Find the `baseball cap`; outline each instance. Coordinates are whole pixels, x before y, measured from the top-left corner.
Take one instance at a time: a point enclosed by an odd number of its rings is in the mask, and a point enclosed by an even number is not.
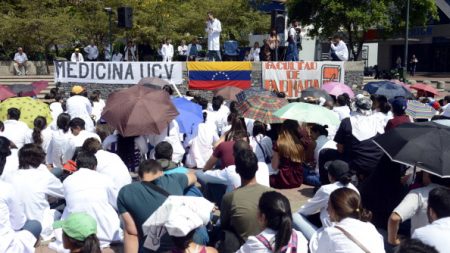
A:
[[[79,48],[75,48],[75,51],[78,52],[81,50]]]
[[[71,92],[75,94],[79,94],[83,92],[84,90],[84,88],[82,86],[76,85],[74,87],[73,85]]]
[[[328,171],[328,173],[336,179],[338,179],[337,180],[343,176],[347,175],[350,171],[348,163],[341,160],[336,160],[332,161],[329,161],[324,164],[324,168]]]
[[[401,97],[398,97],[394,99],[391,104],[394,112],[404,112],[406,110],[407,106],[407,100],[405,98]]]
[[[96,220],[86,213],[84,212],[77,212],[71,214],[64,220],[57,221],[53,223],[53,228],[57,229],[61,227],[65,234],[74,239],[80,241],[84,241],[88,237],[97,233],[97,225]]]

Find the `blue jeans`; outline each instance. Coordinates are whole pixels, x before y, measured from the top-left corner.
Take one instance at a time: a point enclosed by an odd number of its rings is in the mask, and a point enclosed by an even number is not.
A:
[[[335,52],[331,52],[331,55],[330,53],[332,60],[333,61],[342,61],[336,54]]]
[[[309,185],[316,187],[320,187],[321,186],[320,177],[313,169],[306,169],[305,167],[304,172],[304,179],[303,183]]]
[[[40,222],[35,220],[27,220],[21,230],[25,230],[30,232],[36,239],[39,239],[42,231],[42,227]]]
[[[215,60],[216,61],[222,61],[221,59],[221,55],[220,50],[209,50],[207,54],[208,60],[211,61]]]
[[[310,222],[305,216],[297,212],[292,214],[293,220],[293,228],[301,232],[303,232],[302,233],[308,241],[310,241],[313,235],[318,229],[315,225]]]

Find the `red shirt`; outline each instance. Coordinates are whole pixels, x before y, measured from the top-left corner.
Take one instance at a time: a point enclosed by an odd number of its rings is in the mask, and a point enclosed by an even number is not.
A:
[[[401,115],[399,116],[394,116],[393,119],[390,119],[387,124],[385,128],[385,131],[387,131],[397,127],[398,126],[402,124],[409,123],[411,123],[411,121],[408,115]]]
[[[235,161],[233,152],[233,148],[235,141],[226,141],[221,143],[215,148],[213,152],[213,156],[221,160],[221,168],[224,168],[235,164]]]

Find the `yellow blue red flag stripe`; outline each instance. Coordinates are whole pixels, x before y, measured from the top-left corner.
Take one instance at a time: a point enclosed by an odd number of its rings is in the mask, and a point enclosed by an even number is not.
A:
[[[252,64],[249,62],[188,62],[187,67],[188,65],[189,88],[191,89],[214,90],[228,86],[234,86],[245,90],[251,86],[251,76]]]

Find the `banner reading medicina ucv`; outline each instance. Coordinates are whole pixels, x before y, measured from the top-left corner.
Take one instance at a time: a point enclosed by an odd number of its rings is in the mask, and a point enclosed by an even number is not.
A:
[[[287,97],[299,97],[301,91],[310,87],[319,88],[325,83],[331,81],[344,83],[344,62],[262,62],[263,78],[263,87],[268,90],[274,90],[284,92]]]
[[[55,70],[54,73],[56,82],[94,83],[117,84],[137,84],[142,78],[149,77],[154,77],[163,79],[175,84],[182,84],[182,66],[181,62],[82,62],[54,61]]]

